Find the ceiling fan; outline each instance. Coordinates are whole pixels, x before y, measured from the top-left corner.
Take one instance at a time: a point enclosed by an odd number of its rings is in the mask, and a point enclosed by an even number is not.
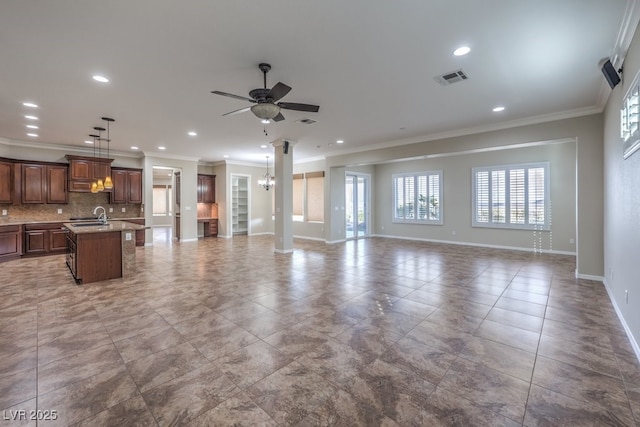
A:
[[[211,93],[250,102],[256,105],[243,108],[223,114],[223,116],[231,115],[245,112],[250,110],[256,117],[265,120],[271,120],[278,122],[285,119],[280,110],[283,109],[310,112],[319,112],[319,106],[315,105],[298,103],[284,102],[276,102],[287,95],[292,88],[282,82],[278,82],[273,88],[268,89],[266,83],[266,75],[271,68],[270,64],[264,63],[259,63],[259,69],[263,72],[264,78],[264,88],[253,89],[249,93],[250,98],[219,91],[212,91]]]

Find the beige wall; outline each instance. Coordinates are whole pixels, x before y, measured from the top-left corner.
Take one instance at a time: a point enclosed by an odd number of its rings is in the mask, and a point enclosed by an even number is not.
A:
[[[577,273],[583,277],[598,278],[602,277],[604,272],[603,249],[603,171],[602,163],[603,141],[603,120],[601,114],[593,115],[517,127],[463,136],[437,140],[332,157],[327,158],[327,169],[332,171],[331,176],[335,176],[333,171],[349,165],[370,164],[378,164],[406,159],[416,159],[428,156],[448,156],[452,154],[471,153],[478,150],[498,150],[524,144],[528,145],[546,141],[569,140],[577,140],[576,155],[576,208],[578,212],[576,222],[577,230],[576,237]],[[331,182],[330,205],[334,207],[344,203],[344,189],[340,195],[338,188],[339,184]],[[332,240],[338,240],[340,224],[330,224]],[[485,238],[479,239],[486,244],[491,244],[494,233],[485,233]],[[375,194],[380,198],[386,197],[382,188],[374,188]],[[385,213],[376,208],[376,218]],[[378,207],[385,204],[380,200]],[[446,175],[444,185],[448,186]]]
[[[622,100],[635,76],[640,70],[640,36],[636,33],[624,62],[624,74],[622,83],[613,90],[604,113],[604,199],[603,203],[606,208],[604,214],[604,244],[605,284],[632,337],[636,352],[640,358],[640,350],[637,345],[640,340],[640,268],[638,257],[640,250],[640,150],[624,161],[622,143],[620,136],[620,109]],[[628,292],[628,303],[625,293]]]
[[[376,166],[375,192],[381,196],[377,206],[376,234],[399,237],[517,248],[532,250],[537,249],[554,252],[575,253],[575,243],[569,242],[576,237],[575,205],[576,195],[576,141],[566,141],[561,143],[552,143],[544,145],[471,154],[459,155],[384,164]],[[552,230],[535,234],[530,230],[511,230],[476,227],[471,226],[472,199],[471,188],[472,178],[470,170],[474,167],[526,163],[530,162],[549,162],[552,210]],[[392,175],[397,173],[443,170],[443,201],[444,225],[401,224],[392,222],[393,208],[391,204],[392,186]]]
[[[216,191],[221,190],[220,197],[216,196],[219,201],[219,213],[220,221],[225,223],[223,228],[224,232],[223,237],[232,237],[231,220],[231,209],[226,208],[231,206],[231,195],[230,188],[232,175],[236,174],[249,177],[249,235],[270,233],[274,233],[274,224],[272,218],[272,192],[265,190],[259,186],[257,182],[264,174],[267,166],[263,167],[244,165],[240,165],[227,162],[225,168],[225,182],[217,186]],[[220,206],[221,202],[223,205],[221,210]],[[273,174],[273,169],[271,166],[271,171]]]

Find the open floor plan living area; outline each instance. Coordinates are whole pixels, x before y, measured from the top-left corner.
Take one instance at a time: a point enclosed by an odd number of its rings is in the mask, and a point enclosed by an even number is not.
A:
[[[385,427],[400,426],[640,427],[640,0],[403,0],[295,1],[197,0],[1,0],[0,9],[0,427],[259,426]]]
[[[16,260],[2,266],[13,271],[0,285],[2,333],[0,337],[0,402],[5,420],[23,411],[42,417],[37,425],[217,425],[363,425],[465,425],[537,426],[542,425],[636,425],[640,408],[640,366],[601,283],[574,278],[574,257],[375,238],[332,245],[300,240],[293,255],[273,255],[272,236],[245,237],[138,248],[138,276],[75,287],[65,285],[71,276],[60,255],[39,260]],[[44,281],[39,269],[49,272]]]

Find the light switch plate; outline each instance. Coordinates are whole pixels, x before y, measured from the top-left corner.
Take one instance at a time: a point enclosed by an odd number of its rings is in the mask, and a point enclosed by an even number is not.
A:
[[[110,214],[111,213],[113,212],[113,208],[111,206],[109,209]]]
[[[128,241],[132,240],[132,233],[127,232],[129,233],[125,233],[125,240]]]
[[[2,210],[2,215],[5,216],[8,214],[8,211],[5,209]]]
[[[61,209],[57,209],[57,213],[60,214],[64,213],[63,212],[63,210]]]
[[[123,213],[126,212],[126,208],[123,207],[122,210]]]

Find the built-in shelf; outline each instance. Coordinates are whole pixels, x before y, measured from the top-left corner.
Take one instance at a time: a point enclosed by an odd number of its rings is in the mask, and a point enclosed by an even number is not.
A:
[[[233,234],[247,234],[248,230],[248,190],[249,178],[247,177],[234,175],[232,178],[232,230]]]

